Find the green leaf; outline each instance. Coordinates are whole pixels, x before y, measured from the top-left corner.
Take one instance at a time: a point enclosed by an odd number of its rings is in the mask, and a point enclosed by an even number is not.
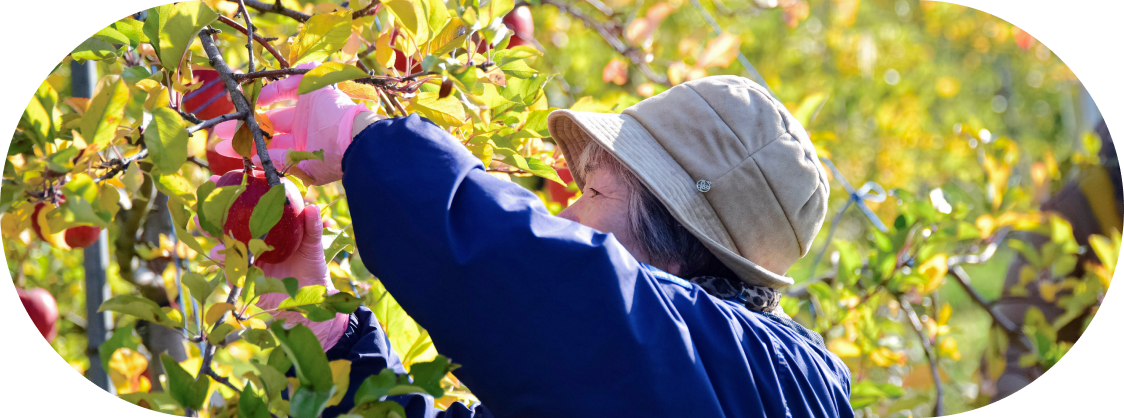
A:
[[[174,4],[171,3],[151,8],[147,11],[147,16],[142,26],[142,32],[147,37],[157,56],[160,57],[160,46],[159,37],[163,27],[170,17],[174,9]]]
[[[278,309],[282,309],[296,307],[300,307],[308,305],[317,305],[324,302],[327,289],[322,285],[313,285],[299,288],[296,294],[284,300],[279,304]]]
[[[152,110],[152,118],[144,131],[145,144],[149,151],[149,157],[160,172],[170,174],[177,173],[188,158],[188,142],[189,136],[185,128],[183,119],[176,111],[165,107]]]
[[[242,338],[249,343],[257,346],[264,350],[275,347],[277,346],[277,342],[268,330],[256,329],[250,329],[243,333]]]
[[[47,81],[43,81],[35,95],[29,102],[21,118],[20,125],[29,128],[24,130],[35,143],[42,145],[48,140],[52,140],[54,128],[60,123],[54,116],[55,105],[58,101],[58,94]]]
[[[412,385],[422,388],[429,394],[437,398],[443,397],[445,393],[441,385],[441,380],[451,371],[459,368],[459,365],[453,364],[444,356],[438,355],[433,361],[422,363],[416,363],[410,366],[410,374],[413,378]]]
[[[515,47],[496,51],[493,56],[493,61],[502,66],[513,61],[542,56],[542,53],[533,47],[525,45]]]
[[[285,350],[280,348],[272,351],[267,360],[267,364],[276,371],[282,374],[287,374],[292,367],[293,366],[291,358],[286,354]]]
[[[222,235],[222,224],[214,224],[207,218],[203,207],[207,197],[216,189],[216,184],[212,181],[208,181],[197,189],[197,197],[195,210],[200,227],[206,232],[212,236],[217,237]]]
[[[63,173],[69,172],[73,167],[73,163],[72,159],[76,157],[82,150],[75,147],[67,147],[56,152],[45,158],[44,160],[52,171]]]
[[[120,76],[112,75],[105,77],[104,87],[92,98],[86,111],[81,118],[80,127],[80,133],[87,143],[105,146],[116,137],[117,128],[123,116],[125,107],[129,98],[129,89]]]
[[[515,60],[500,66],[500,69],[510,76],[521,78],[530,78],[535,77],[538,73],[538,71],[530,67],[522,60]]]
[[[315,391],[303,386],[296,390],[290,403],[290,415],[295,418],[317,418],[326,407],[335,392],[335,387],[333,386],[326,390]]]
[[[282,280],[287,294],[292,298],[296,297],[298,293],[300,288],[299,281],[292,277],[288,277]]]
[[[340,292],[326,297],[322,305],[325,309],[331,309],[339,313],[350,314],[354,312],[361,303],[361,300],[349,293],[344,292]]]
[[[186,408],[201,409],[208,393],[210,382],[210,378],[204,375],[197,379],[193,379],[189,372],[183,369],[182,366],[166,353],[160,355],[167,376],[168,390],[177,403]]]
[[[265,365],[254,362],[254,367],[258,370],[257,374],[265,387],[265,390],[269,399],[281,399],[281,392],[287,388],[288,384],[285,374],[291,367],[291,364],[281,348],[275,348],[271,353],[269,359],[271,364]],[[275,352],[279,362],[276,366],[284,366],[284,371],[280,371],[273,363]]]
[[[254,285],[256,294],[261,295],[272,293],[288,294],[285,283],[275,278],[259,276],[254,279],[255,284]]]
[[[195,272],[187,272],[182,276],[181,281],[185,287],[187,287],[194,299],[198,302],[201,307],[205,305],[205,301],[213,292],[216,288],[202,275]]]
[[[266,403],[247,387],[241,393],[238,404],[238,418],[270,418],[270,413]]]
[[[399,384],[399,377],[392,369],[384,368],[380,373],[369,377],[363,381],[355,394],[354,402],[357,407],[370,402],[378,402],[388,395],[391,389]]]
[[[502,162],[516,167],[522,170],[536,175],[543,178],[554,181],[562,185],[566,185],[558,175],[554,168],[548,165],[536,158],[522,156],[510,148],[496,147],[495,152],[506,157]]]
[[[378,418],[383,418],[406,417],[405,411],[401,404],[393,401],[381,401],[383,402],[366,403],[353,408],[351,412],[347,417]],[[344,418],[346,416],[340,416],[340,418]]]
[[[294,66],[313,61],[321,61],[342,48],[350,37],[352,20],[350,10],[342,10],[335,13],[313,15],[306,23],[303,29],[290,46],[289,61]]]
[[[419,0],[415,3],[419,5],[425,20],[426,32],[424,39],[418,39],[419,43],[426,43],[438,35],[445,24],[449,19],[448,8],[444,2],[440,0]]]
[[[188,200],[195,197],[195,191],[192,185],[186,178],[179,174],[168,174],[154,173],[153,175],[157,189],[170,196],[181,198]]]
[[[102,364],[103,370],[109,370],[109,362],[114,352],[120,348],[128,348],[136,352],[141,341],[139,337],[133,335],[135,323],[128,323],[115,329],[111,338],[98,347],[98,353]]]
[[[116,59],[118,56],[118,49],[104,39],[99,37],[92,37],[87,39],[77,46],[71,53],[71,57],[76,60],[85,61],[97,61],[109,59]]]
[[[144,22],[129,17],[114,23],[111,27],[127,38],[130,46],[135,48],[141,43],[146,43],[150,42],[149,38],[144,34],[143,30]]]
[[[305,151],[289,151],[286,155],[289,164],[295,164],[307,160],[313,160],[324,161],[324,150],[316,150],[311,152]]]
[[[216,188],[213,192],[208,195],[203,205],[203,213],[205,218],[212,224],[219,227],[218,234],[211,234],[214,236],[219,237],[223,236],[221,226],[225,224],[226,217],[230,207],[241,193],[245,190],[245,186],[225,186]]]
[[[126,36],[112,26],[109,26],[98,31],[93,37],[94,38],[103,40],[111,44],[116,44],[131,45],[131,40]]]
[[[203,2],[198,1],[176,3],[166,20],[160,19],[161,24],[158,31],[158,40],[159,46],[158,55],[163,66],[167,72],[172,73],[176,72],[188,48],[202,29],[217,19],[219,15]],[[152,37],[145,24],[145,33]]]
[[[336,62],[329,62],[321,65],[313,69],[304,75],[300,82],[298,89],[298,94],[306,94],[331,85],[341,82],[370,76],[367,73],[355,66]]]
[[[431,120],[440,125],[449,125],[458,126],[464,122],[465,116],[465,112],[463,104],[453,96],[449,96],[444,98],[439,98],[439,93],[433,92],[419,92],[411,101],[412,106],[423,116]]]
[[[301,324],[295,325],[292,329],[286,330],[282,321],[274,321],[270,328],[286,355],[292,360],[296,370],[296,374],[303,388],[309,388],[314,392],[329,393],[324,398],[325,403],[331,396],[330,392],[333,387],[331,371],[323,348],[311,329]]]
[[[259,200],[253,209],[249,222],[249,228],[252,237],[261,237],[270,231],[277,223],[281,219],[287,200],[284,185],[277,185],[271,187]]]
[[[157,303],[149,299],[133,295],[126,294],[114,297],[102,303],[97,312],[110,311],[133,316],[146,321],[158,323],[169,323],[168,319]]]
[[[218,345],[224,341],[226,336],[233,330],[233,326],[228,323],[221,323],[215,327],[207,336],[207,340],[210,344],[214,345]]]
[[[322,243],[325,249],[325,260],[332,261],[339,252],[344,250],[355,243],[353,239],[347,233],[351,226],[349,225],[341,230],[334,230],[327,227],[322,236]]]

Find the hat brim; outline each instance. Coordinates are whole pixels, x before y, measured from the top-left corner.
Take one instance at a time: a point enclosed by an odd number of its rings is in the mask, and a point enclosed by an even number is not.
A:
[[[780,289],[794,284],[791,278],[772,272],[745,258],[735,251],[736,246],[722,223],[703,193],[697,190],[695,181],[636,119],[624,114],[598,113],[557,110],[548,116],[548,128],[551,135],[568,161],[580,154],[589,141],[596,141],[632,171],[640,180],[665,206],[674,217],[697,238],[746,284]],[[572,170],[572,174],[579,188],[585,189],[582,174]]]

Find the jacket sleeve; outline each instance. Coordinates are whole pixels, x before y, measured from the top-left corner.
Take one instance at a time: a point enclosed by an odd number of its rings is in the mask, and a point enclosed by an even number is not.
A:
[[[479,161],[448,133],[416,115],[373,123],[354,139],[343,159],[343,179],[358,249],[367,267],[380,279],[408,313],[429,331],[437,349],[463,367],[455,373],[496,416],[722,416],[717,398],[686,327],[667,296],[613,236],[549,214],[538,198],[522,187],[487,175]]]

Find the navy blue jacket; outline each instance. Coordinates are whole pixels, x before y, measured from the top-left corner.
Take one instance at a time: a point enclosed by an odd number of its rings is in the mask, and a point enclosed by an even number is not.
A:
[[[535,195],[521,187],[486,174],[481,163],[450,135],[427,120],[414,115],[375,122],[356,137],[343,158],[343,178],[359,253],[368,269],[378,277],[406,311],[429,332],[437,350],[463,366],[455,373],[488,408],[455,406],[445,417],[681,417],[853,417],[849,404],[850,376],[847,367],[835,356],[783,322],[705,293],[697,286],[636,261],[613,236],[550,214]],[[385,367],[403,370],[373,315],[361,308],[352,318],[354,324],[329,356],[353,359],[353,391],[363,379]],[[399,399],[413,416],[433,416],[432,400],[419,395]],[[334,413],[350,409],[351,395]]]

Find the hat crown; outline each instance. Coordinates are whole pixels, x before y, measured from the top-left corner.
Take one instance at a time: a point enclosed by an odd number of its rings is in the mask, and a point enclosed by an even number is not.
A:
[[[626,109],[623,113],[638,121],[693,180],[710,182],[709,190],[704,196],[728,234],[727,248],[776,274],[782,274],[798,259],[806,254],[826,215],[828,191],[827,178],[805,130],[781,103],[772,97],[759,85],[743,77],[731,76],[712,76],[681,84]]]

